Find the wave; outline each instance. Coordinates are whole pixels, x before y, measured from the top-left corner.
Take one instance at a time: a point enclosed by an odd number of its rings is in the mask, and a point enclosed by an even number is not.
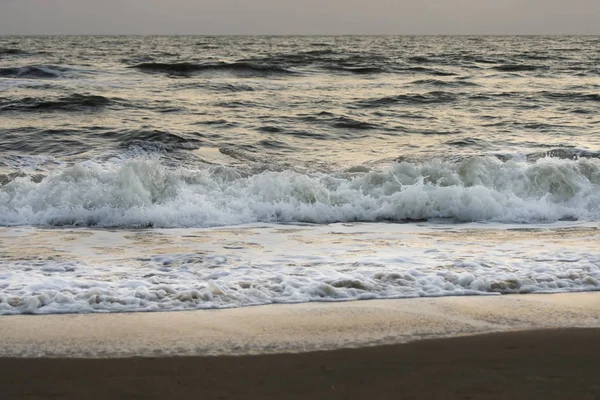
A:
[[[481,56],[467,55],[461,54],[460,56],[459,54],[459,59],[463,61],[478,63],[483,64],[497,64],[498,60],[482,57]]]
[[[256,57],[238,60],[240,62],[245,62],[269,65],[303,67],[313,66],[318,69],[346,72],[365,73],[383,71],[382,65],[388,65],[391,61],[389,58],[380,54],[367,52],[366,53],[348,52],[343,52],[331,49],[322,49],[324,50],[300,51],[292,53],[276,53],[261,57]]]
[[[342,116],[335,118],[331,121],[331,125],[336,128],[350,129],[363,130],[369,130],[379,128],[376,124],[371,123],[354,119],[349,117]]]
[[[460,147],[464,147],[481,145],[482,141],[476,138],[467,137],[467,138],[453,140],[445,142],[447,145]]]
[[[269,64],[283,64],[287,63],[292,64],[305,64],[317,61],[332,61],[349,58],[348,56],[336,50],[330,49],[322,49],[318,50],[311,50],[299,51],[292,53],[279,53],[273,54],[263,57],[259,57],[240,60],[246,62],[257,62]]]
[[[179,63],[163,63],[151,62],[149,63],[143,63],[130,67],[138,69],[144,72],[155,73],[166,73],[170,75],[184,76],[188,76],[200,73],[214,71],[222,71],[241,74],[261,75],[278,74],[293,74],[294,72],[288,69],[274,65],[245,62],[241,62],[225,63],[226,62],[199,64],[185,62]]]
[[[407,59],[408,62],[415,63],[428,63],[432,61],[428,58],[424,56],[412,56]]]
[[[461,80],[447,81],[435,79],[422,79],[411,82],[411,84],[420,85],[424,85],[444,87],[455,87],[476,86],[480,86],[472,82],[465,80]]]
[[[0,111],[43,112],[59,111],[68,112],[87,111],[100,109],[111,104],[112,100],[103,96],[95,95],[74,94],[61,97],[54,99],[28,97],[17,100],[3,99],[0,98]]]
[[[456,75],[455,73],[438,70],[433,69],[424,67],[410,67],[406,68],[402,68],[401,71],[404,71],[414,73],[418,73],[431,75],[438,76],[452,76]]]
[[[238,83],[233,84],[231,83],[227,83],[213,82],[205,83],[203,82],[201,88],[212,90],[220,93],[225,92],[229,92],[233,93],[242,92],[250,92],[258,90],[251,86]]]
[[[336,128],[346,129],[365,130],[377,129],[380,126],[372,122],[365,121],[345,115],[341,115],[337,116],[331,112],[323,111],[316,114],[299,115],[297,118],[302,121],[312,124],[324,124]]]
[[[112,139],[117,141],[120,147],[129,149],[133,147],[149,152],[159,152],[170,151],[178,149],[184,149],[188,150],[198,148],[201,142],[198,138],[180,135],[166,131],[156,130],[120,130],[104,132],[96,135],[105,139]]]
[[[230,225],[255,222],[296,222],[325,223],[359,221],[401,221],[446,218],[454,221],[545,222],[569,219],[600,220],[600,160],[593,158],[570,159],[542,158],[532,163],[511,161],[504,162],[494,157],[474,157],[457,162],[433,161],[423,164],[402,162],[382,171],[349,174],[303,173],[291,171],[252,173],[245,169],[213,166],[202,169],[168,168],[157,160],[137,159],[119,163],[98,164],[90,161],[55,171],[38,183],[23,177],[12,180],[0,188],[0,225],[135,227],[200,227]]]
[[[0,77],[9,78],[41,79],[56,78],[63,77],[65,72],[66,72],[70,69],[64,67],[48,65],[30,65],[32,66],[14,67],[10,67],[0,68]]]
[[[586,150],[576,149],[554,149],[547,151],[530,153],[526,155],[526,159],[530,162],[534,162],[540,159],[549,157],[561,159],[565,159],[574,160],[590,158],[600,159],[600,152],[595,152]]]
[[[0,48],[0,56],[5,55],[21,55],[26,54],[28,53],[20,49],[14,48]]]
[[[600,94],[593,93],[573,92],[563,92],[565,93],[557,92],[549,92],[545,91],[540,93],[547,98],[558,100],[572,101],[579,102],[583,101],[590,102],[600,102]]]
[[[595,93],[589,93],[578,91],[552,92],[548,91],[543,91],[524,93],[526,92],[511,91],[513,92],[488,92],[484,94],[480,93],[469,95],[469,99],[476,100],[494,100],[498,98],[523,98],[526,94],[532,98],[544,98],[559,101],[580,103],[583,102],[600,102],[600,95]]]
[[[195,45],[199,48],[206,49],[218,49],[219,47],[218,45],[209,43],[199,42]]]
[[[330,71],[348,73],[356,74],[359,75],[374,74],[386,72],[383,68],[378,67],[374,67],[364,66],[363,67],[357,66],[347,67],[336,65],[332,65],[324,68]]]
[[[279,133],[284,132],[284,129],[276,126],[269,125],[267,126],[262,126],[256,129],[259,130],[257,131],[268,133]]]
[[[74,129],[65,127],[46,129],[29,126],[24,127],[0,129],[0,134],[3,138],[0,142],[0,167],[3,163],[3,159],[8,155],[15,154],[22,158],[35,158],[41,155],[49,155],[68,154],[72,155],[84,152],[91,148],[91,144],[87,141],[85,137],[81,137],[79,129]]]
[[[497,66],[493,67],[493,69],[504,72],[520,72],[533,71],[538,70],[543,68],[545,67],[540,66],[524,64],[504,64]]]
[[[438,104],[454,102],[457,98],[455,94],[443,91],[434,91],[429,93],[419,94],[404,94],[379,98],[362,100],[356,103],[357,105],[363,108],[373,108],[399,104],[408,105],[433,104]]]

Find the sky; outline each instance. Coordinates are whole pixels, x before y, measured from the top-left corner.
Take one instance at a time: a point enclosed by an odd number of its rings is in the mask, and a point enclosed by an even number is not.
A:
[[[0,0],[0,34],[275,34],[532,34],[600,34],[600,0]]]

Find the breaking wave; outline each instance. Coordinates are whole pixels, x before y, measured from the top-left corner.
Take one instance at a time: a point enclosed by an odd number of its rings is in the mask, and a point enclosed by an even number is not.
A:
[[[252,173],[242,170],[220,166],[197,170],[168,168],[156,160],[139,159],[115,164],[102,164],[86,162],[62,169],[37,182],[24,177],[16,178],[0,188],[0,225],[37,225],[125,227],[204,227],[259,222],[299,222],[322,223],[357,221],[397,221],[445,218],[460,221],[537,222],[580,219],[600,220],[600,160],[593,158],[569,159],[543,157],[532,163],[510,161],[504,162],[494,157],[475,157],[456,162],[435,161],[425,164],[403,162],[381,172],[337,174],[314,173],[306,174],[291,171]]]

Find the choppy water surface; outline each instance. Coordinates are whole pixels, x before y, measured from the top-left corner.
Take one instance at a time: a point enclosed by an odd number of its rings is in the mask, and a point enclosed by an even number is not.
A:
[[[0,226],[11,227],[5,235],[13,235],[19,227],[202,228],[253,223],[330,223],[379,222],[381,231],[390,234],[387,222],[406,222],[428,226],[468,222],[522,224],[543,231],[543,224],[597,225],[600,215],[600,37],[182,37],[0,37]],[[25,300],[52,291],[62,293],[77,280],[57,270],[39,273],[59,276],[64,284],[42,284],[33,272],[28,274],[16,255],[5,250],[0,256],[0,309],[10,313],[37,310]],[[568,290],[595,290],[598,286],[598,251],[588,250],[573,258],[585,263],[588,272]],[[402,297],[402,287],[375,291],[362,286],[354,295],[342,298]],[[410,268],[383,257],[369,276],[393,268]],[[311,297],[294,299],[262,293],[255,302],[315,300]],[[47,308],[53,312],[87,309],[71,306]],[[352,263],[377,262],[357,255]],[[260,277],[268,282],[281,272],[271,272]],[[204,284],[227,278],[209,275]],[[174,291],[194,290],[197,281]],[[460,257],[451,251],[446,261],[453,263]],[[467,289],[485,294],[491,286]],[[570,264],[561,262],[560,273],[567,273]],[[87,280],[82,287],[103,286]],[[322,264],[302,264],[310,271]],[[109,278],[118,286],[120,273]],[[247,304],[231,301],[226,306]]]

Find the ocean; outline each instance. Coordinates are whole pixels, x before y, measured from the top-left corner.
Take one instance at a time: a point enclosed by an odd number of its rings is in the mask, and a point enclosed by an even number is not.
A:
[[[600,36],[290,36],[60,36],[26,37],[0,36],[0,314],[159,311],[224,308],[267,304],[441,296],[600,291]]]

